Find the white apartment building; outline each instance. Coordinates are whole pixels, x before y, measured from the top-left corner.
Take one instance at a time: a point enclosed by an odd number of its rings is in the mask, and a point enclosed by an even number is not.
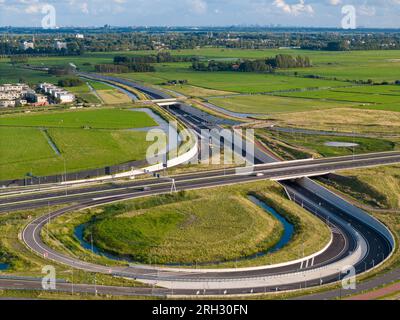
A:
[[[14,100],[0,100],[0,108],[15,107],[16,103],[16,101]]]
[[[21,92],[29,89],[29,86],[25,84],[2,84],[4,85],[0,85],[0,92]]]
[[[56,41],[55,44],[55,48],[58,50],[67,49],[67,44],[66,42]]]
[[[45,83],[41,83],[40,85],[39,83],[39,88],[44,92],[52,97],[60,103],[70,103],[74,102],[76,96],[71,93],[52,84]]]
[[[29,41],[25,41],[20,44],[20,48],[25,51],[29,49],[34,49],[34,46],[35,48],[34,42]]]

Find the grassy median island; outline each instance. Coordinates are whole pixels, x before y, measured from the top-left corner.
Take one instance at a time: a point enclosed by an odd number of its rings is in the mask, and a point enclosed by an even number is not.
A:
[[[281,132],[264,129],[257,129],[256,133],[260,140],[275,152],[285,159],[290,160],[315,157],[328,157],[343,156],[347,155],[380,152],[393,151],[399,145],[394,141],[365,137],[338,136],[330,135],[319,135],[317,130],[315,134],[306,134],[299,132]],[[334,142],[334,145],[329,144]]]
[[[64,173],[64,160],[67,171],[72,172],[88,169],[93,169],[136,160],[141,160],[145,158],[147,148],[150,144],[146,139],[146,132],[134,131],[129,129],[156,126],[156,122],[144,112],[133,112],[128,110],[112,109],[102,109],[98,110],[89,110],[33,114],[0,117],[0,134],[2,138],[0,142],[0,180],[23,178],[29,171],[36,176]]]
[[[119,263],[91,253],[83,248],[75,235],[76,226],[85,225],[84,238],[90,243],[92,237],[95,246],[102,250],[141,263],[164,264],[179,264],[195,267],[230,267],[251,266],[276,263],[295,259],[308,255],[318,251],[324,247],[330,239],[330,231],[321,221],[286,199],[283,189],[273,181],[260,183],[184,192],[176,194],[139,199],[71,214],[55,219],[50,226],[50,238],[48,243],[59,250],[101,263]],[[258,253],[267,252],[280,240],[283,232],[283,225],[269,213],[249,200],[249,195],[253,195],[264,201],[279,214],[283,216],[295,226],[295,232],[292,238],[281,250],[255,258],[248,258]],[[44,230],[43,237],[48,239]]]

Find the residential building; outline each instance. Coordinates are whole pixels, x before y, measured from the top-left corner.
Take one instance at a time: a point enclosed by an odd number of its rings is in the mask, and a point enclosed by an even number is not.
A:
[[[34,49],[35,47],[34,42],[28,41],[24,41],[20,44],[20,48],[25,51],[29,49]]]
[[[67,49],[67,44],[66,42],[56,41],[55,44],[55,48],[58,50]]]
[[[16,103],[15,100],[0,100],[0,108],[15,107]]]
[[[70,103],[74,102],[75,99],[75,95],[67,91],[52,84],[45,83],[41,83],[40,85],[39,83],[39,88],[46,94],[50,96],[56,101],[59,103]]]

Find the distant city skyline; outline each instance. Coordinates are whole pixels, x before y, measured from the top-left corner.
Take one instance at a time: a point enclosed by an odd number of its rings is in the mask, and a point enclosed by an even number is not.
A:
[[[45,14],[41,11],[46,4],[54,6],[56,14],[56,27],[70,26],[85,27],[102,26],[106,24],[116,26],[215,26],[238,25],[273,25],[307,27],[340,27],[343,16],[342,11],[343,6],[350,5],[355,8],[358,27],[377,28],[400,28],[400,24],[398,18],[400,14],[400,0],[255,0],[106,0],[49,0],[45,1],[37,0],[0,0],[0,26],[29,27],[40,27]]]

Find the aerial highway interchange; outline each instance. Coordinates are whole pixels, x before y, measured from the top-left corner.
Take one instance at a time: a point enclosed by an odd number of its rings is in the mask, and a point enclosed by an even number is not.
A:
[[[330,158],[280,162],[264,151],[256,147],[256,165],[248,172],[240,172],[236,168],[190,173],[173,176],[177,190],[189,190],[265,180],[269,179],[279,181],[286,190],[291,199],[327,223],[332,231],[332,240],[323,251],[309,257],[281,265],[242,269],[218,270],[186,270],[138,265],[131,265],[127,267],[108,267],[85,262],[58,252],[44,244],[41,238],[41,231],[49,221],[70,212],[136,198],[162,194],[171,192],[171,183],[164,180],[153,178],[121,183],[104,178],[103,183],[87,184],[76,184],[31,186],[12,189],[3,189],[0,194],[0,213],[63,204],[74,204],[67,207],[36,218],[27,225],[21,234],[22,240],[29,249],[48,260],[90,272],[109,274],[114,276],[135,279],[154,286],[150,288],[132,288],[85,285],[77,285],[71,289],[80,292],[97,292],[103,294],[128,295],[184,296],[205,295],[213,296],[224,295],[242,295],[296,290],[323,285],[341,280],[344,275],[340,270],[347,265],[354,265],[356,272],[360,274],[372,269],[386,260],[394,251],[393,241],[375,227],[351,215],[338,205],[298,183],[300,179],[328,174],[340,170],[362,168],[400,163],[400,152],[377,153]],[[165,109],[198,133],[200,128],[214,128],[219,126],[217,117],[202,118],[202,113],[190,114],[190,108],[182,108],[183,101]],[[137,84],[131,81],[95,75],[81,74],[100,80],[111,80],[141,91],[153,99],[167,99],[171,98],[168,94],[156,89]],[[0,279],[0,285],[8,288],[21,286],[38,289],[39,283],[33,280],[19,279]],[[57,284],[57,290],[70,291],[73,284],[62,282]]]

